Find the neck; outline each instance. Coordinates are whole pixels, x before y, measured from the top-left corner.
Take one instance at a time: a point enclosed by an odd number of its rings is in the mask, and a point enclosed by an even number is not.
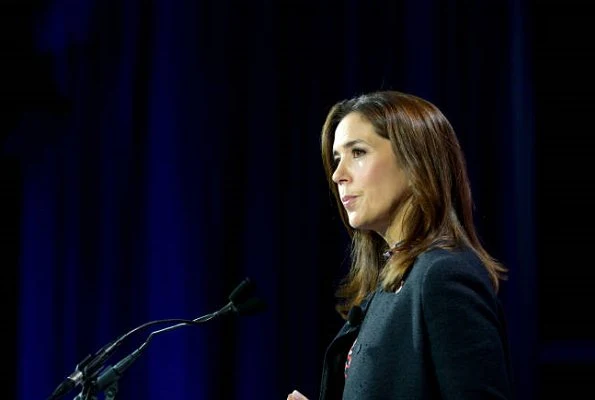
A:
[[[391,223],[385,230],[381,235],[384,239],[389,247],[391,248],[397,244],[405,239],[404,230],[404,221],[406,213],[406,210],[409,206],[411,201],[411,197],[408,197],[398,208],[393,218]]]
[[[397,216],[393,221],[393,223],[385,230],[384,234],[381,235],[389,247],[391,248],[398,243],[403,241],[404,237],[403,231],[402,218],[401,216]]]

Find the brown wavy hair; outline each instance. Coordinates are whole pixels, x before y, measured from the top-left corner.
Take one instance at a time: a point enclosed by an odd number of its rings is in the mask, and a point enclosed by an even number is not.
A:
[[[473,201],[463,153],[453,127],[440,110],[432,103],[416,96],[396,91],[377,91],[341,101],[332,106],[323,125],[321,137],[321,147],[323,163],[328,182],[337,204],[341,218],[351,238],[351,267],[336,291],[338,299],[337,310],[345,319],[352,306],[360,303],[366,295],[375,290],[380,283],[385,290],[396,290],[411,267],[416,257],[430,247],[454,248],[466,246],[474,251],[486,267],[496,292],[499,288],[500,280],[506,279],[507,269],[487,252],[479,240],[473,220]],[[334,171],[333,146],[336,127],[345,116],[355,111],[374,126],[375,133],[390,140],[395,154],[411,183],[411,199],[403,220],[404,241],[399,246],[403,251],[385,261],[382,255],[389,247],[383,238],[373,231],[353,229],[349,224],[347,214],[340,200],[337,186],[331,177]]]

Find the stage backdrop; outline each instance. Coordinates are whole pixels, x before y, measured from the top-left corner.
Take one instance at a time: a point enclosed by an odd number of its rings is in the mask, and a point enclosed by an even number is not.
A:
[[[459,134],[468,162],[481,237],[489,250],[511,269],[500,295],[508,314],[518,398],[533,398],[536,355],[534,213],[534,143],[530,29],[525,2],[395,1],[317,1],[294,2],[90,0],[22,2],[14,32],[29,59],[15,70],[13,86],[24,98],[3,147],[17,173],[18,241],[14,293],[16,307],[14,397],[21,400],[45,399],[81,360],[120,335],[148,321],[169,318],[193,319],[226,305],[230,293],[243,278],[250,277],[268,308],[260,314],[221,319],[154,335],[147,349],[120,377],[118,399],[283,399],[295,388],[316,399],[324,349],[342,322],[333,309],[336,284],[346,271],[348,238],[341,224],[325,180],[319,150],[319,133],[329,106],[341,99],[377,89],[397,89],[427,98],[443,110]],[[156,325],[133,334],[107,362],[115,363],[139,346],[151,332],[168,325]]]

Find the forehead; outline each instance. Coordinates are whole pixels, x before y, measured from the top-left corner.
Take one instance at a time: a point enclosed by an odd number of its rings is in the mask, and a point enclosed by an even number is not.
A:
[[[335,150],[354,141],[361,141],[372,144],[382,138],[375,132],[373,125],[359,113],[355,112],[351,112],[344,117],[335,128],[333,149]]]

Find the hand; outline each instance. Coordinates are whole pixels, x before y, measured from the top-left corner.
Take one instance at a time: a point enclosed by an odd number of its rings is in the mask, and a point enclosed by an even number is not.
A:
[[[296,390],[293,391],[293,392],[288,395],[287,400],[308,400],[305,396]]]

